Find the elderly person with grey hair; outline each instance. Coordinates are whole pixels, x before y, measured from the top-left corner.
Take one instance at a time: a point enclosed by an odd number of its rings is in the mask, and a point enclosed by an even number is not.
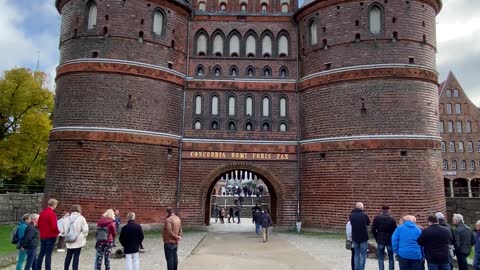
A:
[[[395,254],[397,254],[399,263],[400,270],[422,270],[423,257],[422,250],[420,246],[417,242],[417,240],[421,234],[421,229],[417,226],[415,217],[411,215],[407,215],[403,217],[404,223],[396,228],[396,229],[392,236],[392,248]]]
[[[459,270],[468,270],[467,258],[470,254],[472,246],[475,245],[475,237],[470,227],[464,224],[463,216],[460,214],[453,214],[453,223],[456,227],[453,231],[454,235],[454,239],[455,255],[456,255],[459,268]]]
[[[126,270],[139,270],[139,250],[144,238],[143,230],[139,224],[135,223],[135,213],[131,212],[127,216],[128,222],[121,230],[119,240],[121,244],[124,248],[124,252],[126,256]]]
[[[349,220],[351,224],[352,232],[352,237],[354,252],[354,264],[356,270],[364,270],[365,268],[367,254],[368,244],[368,230],[367,226],[371,224],[368,215],[363,211],[364,206],[362,202],[357,202],[354,209],[352,211]]]

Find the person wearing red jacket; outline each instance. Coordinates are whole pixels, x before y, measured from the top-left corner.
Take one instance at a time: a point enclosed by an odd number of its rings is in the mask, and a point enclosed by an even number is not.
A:
[[[36,262],[36,270],[42,270],[43,260],[45,258],[45,270],[51,270],[51,258],[54,248],[57,236],[59,235],[59,232],[57,224],[57,217],[54,211],[57,208],[58,201],[52,198],[48,200],[48,207],[43,210],[40,214],[38,221],[38,229],[40,233],[40,238],[41,242],[40,251],[38,258]]]
[[[106,257],[104,262],[106,270],[110,270],[110,259],[113,243],[113,239],[114,241],[116,235],[115,216],[113,209],[108,209],[101,217],[97,224],[97,234],[96,251],[95,266],[95,270],[101,270],[101,268],[103,257]],[[99,229],[104,229],[102,228],[107,228],[107,235],[106,240],[98,240]]]

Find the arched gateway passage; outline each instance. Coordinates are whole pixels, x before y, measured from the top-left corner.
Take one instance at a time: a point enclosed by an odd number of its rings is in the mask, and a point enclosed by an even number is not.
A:
[[[278,209],[278,196],[279,189],[276,183],[275,177],[263,169],[252,165],[227,165],[216,169],[209,176],[211,180],[210,184],[204,195],[204,224],[209,226],[211,217],[213,217],[213,208],[216,203],[219,207],[231,205],[235,200],[239,200],[240,196],[244,198],[244,208],[242,211],[242,218],[251,218],[251,204],[257,203],[264,208],[268,208],[270,212],[273,224],[277,223]],[[225,210],[228,215],[228,206]],[[249,195],[249,188],[252,193]]]

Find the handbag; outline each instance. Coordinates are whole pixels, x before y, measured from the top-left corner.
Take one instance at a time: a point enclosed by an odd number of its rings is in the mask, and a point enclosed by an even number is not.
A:
[[[347,250],[351,250],[353,246],[352,243],[352,241],[350,240],[346,240],[345,247]]]

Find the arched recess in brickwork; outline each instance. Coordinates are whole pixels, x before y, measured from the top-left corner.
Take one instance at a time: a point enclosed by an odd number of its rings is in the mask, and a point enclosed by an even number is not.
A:
[[[223,56],[225,55],[226,41],[227,39],[225,35],[221,30],[217,29],[212,33],[211,37],[211,42],[209,48],[213,55],[218,56]]]
[[[229,52],[229,56],[235,57],[239,57],[240,55],[241,48],[240,41],[242,40],[242,36],[238,30],[233,30],[228,34],[227,38],[228,42],[226,43],[227,47],[227,51]]]
[[[258,37],[257,33],[253,30],[248,30],[244,36],[244,41],[242,45],[244,45],[242,47],[245,53],[244,55],[248,57],[254,57],[258,55],[259,54]]]
[[[266,30],[260,35],[261,45],[262,57],[271,57],[273,56],[274,46],[274,36],[272,32],[268,30]]]
[[[291,40],[290,36],[288,32],[284,30],[283,30],[278,33],[277,38],[276,46],[277,52],[278,57],[288,57],[290,54],[291,56],[290,47],[290,40]]]
[[[284,193],[281,187],[282,187],[278,178],[264,167],[252,164],[244,163],[234,163],[230,164],[219,166],[207,175],[201,187],[202,195],[202,200],[205,202],[203,211],[204,215],[204,224],[209,226],[210,218],[210,209],[211,199],[211,195],[216,183],[220,180],[221,176],[230,171],[241,170],[254,173],[260,176],[262,180],[265,184],[270,194],[270,207],[271,217],[274,224],[277,222],[278,210],[279,202],[284,200]]]
[[[193,42],[195,55],[200,56],[206,56],[208,53],[208,43],[209,37],[208,33],[203,29],[201,29],[197,31],[197,32],[194,36],[194,44]]]

